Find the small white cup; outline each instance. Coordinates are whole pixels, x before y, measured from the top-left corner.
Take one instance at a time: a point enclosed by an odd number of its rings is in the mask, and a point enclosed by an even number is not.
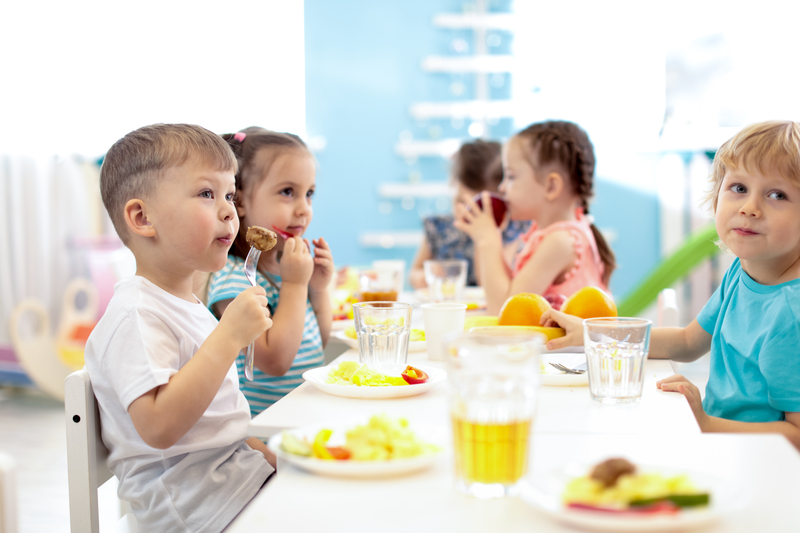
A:
[[[463,331],[464,327],[467,304],[444,302],[442,303],[428,303],[422,305],[427,353],[429,360],[446,360],[446,351],[443,338],[445,334],[454,331]]]

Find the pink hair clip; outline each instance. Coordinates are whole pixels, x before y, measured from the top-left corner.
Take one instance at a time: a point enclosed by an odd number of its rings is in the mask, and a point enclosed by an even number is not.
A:
[[[242,132],[238,132],[234,134],[233,138],[240,143],[244,141],[246,137],[246,133]]]

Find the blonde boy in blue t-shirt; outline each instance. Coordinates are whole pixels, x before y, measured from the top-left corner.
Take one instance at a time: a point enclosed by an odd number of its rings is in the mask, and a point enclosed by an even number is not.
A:
[[[800,275],[800,124],[788,121],[756,123],[743,129],[721,147],[714,160],[709,199],[714,208],[716,228],[721,244],[737,257],[727,272],[721,285],[695,320],[685,328],[654,328],[649,357],[691,362],[711,350],[710,376],[703,401],[697,387],[681,376],[675,375],[658,382],[660,390],[680,392],[687,398],[702,432],[746,432],[781,433],[800,449]],[[567,329],[567,336],[547,343],[549,349],[583,344],[581,320],[552,310],[542,316],[542,323],[554,322]]]

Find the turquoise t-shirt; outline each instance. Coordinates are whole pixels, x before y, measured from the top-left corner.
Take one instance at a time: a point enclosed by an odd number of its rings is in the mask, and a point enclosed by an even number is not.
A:
[[[697,317],[698,324],[712,336],[710,370],[703,406],[708,415],[745,422],[768,422],[785,420],[784,412],[800,412],[800,288],[800,278],[776,285],[762,285],[753,280],[742,268],[738,257],[726,273],[720,286]]]
[[[309,300],[306,307],[303,337],[298,352],[289,371],[284,376],[271,376],[254,367],[254,381],[248,381],[244,375],[245,350],[236,359],[240,388],[250,404],[251,416],[255,416],[290,392],[304,382],[302,375],[305,371],[323,365],[324,357],[321,335],[317,318]],[[213,274],[210,281],[208,295],[208,307],[214,311],[213,304],[223,300],[233,299],[240,293],[251,286],[244,273],[244,260],[235,256],[229,256],[225,266],[222,270]],[[269,306],[274,311],[279,303],[279,289],[282,280],[277,276],[270,276],[276,286],[273,286],[261,272],[257,272],[256,278],[259,285],[265,289]]]

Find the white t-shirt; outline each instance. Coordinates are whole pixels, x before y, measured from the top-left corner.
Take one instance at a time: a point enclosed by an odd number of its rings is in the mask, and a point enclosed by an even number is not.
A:
[[[170,294],[142,277],[133,277],[118,283],[106,311],[87,341],[85,360],[100,410],[103,441],[109,449],[108,467],[120,480],[118,492],[120,498],[129,501],[142,531],[218,532],[225,528],[257,492],[273,469],[260,452],[253,450],[245,443],[247,427],[250,418],[248,402],[239,390],[236,367],[232,364],[214,399],[200,419],[176,444],[164,451],[150,447],[139,436],[126,410],[133,401],[154,388],[164,384],[188,362],[219,322],[202,303],[191,303]]]

